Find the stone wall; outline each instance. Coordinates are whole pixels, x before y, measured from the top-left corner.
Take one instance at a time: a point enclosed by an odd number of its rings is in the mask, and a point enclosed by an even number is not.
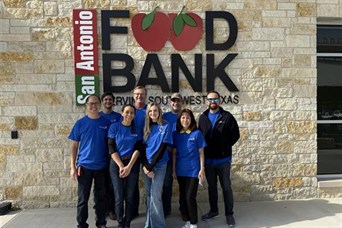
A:
[[[240,126],[241,138],[235,147],[232,176],[235,199],[240,201],[257,200],[278,200],[306,198],[329,197],[334,196],[333,192],[319,192],[316,176],[317,168],[316,119],[316,19],[322,17],[342,18],[342,3],[338,0],[323,0],[311,1],[241,0],[237,1],[215,0],[196,1],[192,0],[176,1],[100,0],[67,0],[63,1],[19,0],[3,0],[0,4],[0,175],[0,200],[12,200],[17,207],[29,208],[75,206],[76,196],[76,183],[69,179],[69,143],[67,136],[74,122],[84,114],[84,108],[75,105],[73,54],[72,10],[76,8],[96,8],[98,11],[112,9],[130,10],[131,16],[138,12],[149,12],[158,5],[163,12],[179,12],[183,3],[187,10],[198,14],[204,19],[205,11],[221,10],[230,12],[237,18],[239,31],[237,41],[230,50],[215,53],[215,59],[218,63],[228,53],[239,53],[226,70],[233,81],[238,87],[239,104],[222,105],[235,115]],[[114,37],[112,49],[131,55],[135,61],[137,73],[141,69],[147,54],[135,41],[129,28],[129,35]],[[170,79],[170,54],[176,52],[169,42],[158,54],[167,75]],[[193,69],[193,53],[206,53],[204,35],[193,51],[179,53],[187,60],[189,69]],[[218,23],[215,32],[215,40],[225,40],[227,32],[226,25]],[[184,95],[193,94],[186,80],[181,80],[180,91]],[[218,80],[215,88],[225,95],[232,94]],[[148,86],[149,95],[161,95],[160,87]],[[187,105],[198,114],[205,109],[204,105],[198,106]],[[19,130],[19,139],[11,139],[11,130]],[[207,200],[205,190],[200,190],[199,200]],[[130,19],[123,19],[118,22],[130,28]],[[99,57],[103,53],[100,48]]]

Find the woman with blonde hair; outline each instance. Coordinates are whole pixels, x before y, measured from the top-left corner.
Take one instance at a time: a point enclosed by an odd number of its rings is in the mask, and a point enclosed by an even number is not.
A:
[[[163,209],[162,199],[161,197],[168,159],[169,159],[167,150],[167,146],[172,144],[172,140],[171,131],[167,122],[162,119],[162,112],[159,106],[155,103],[151,103],[147,106],[144,130],[144,137],[143,137],[146,148],[145,153],[142,154],[142,160],[145,186],[145,190],[147,198],[146,207],[146,217],[145,228],[157,227],[160,228],[166,227]]]

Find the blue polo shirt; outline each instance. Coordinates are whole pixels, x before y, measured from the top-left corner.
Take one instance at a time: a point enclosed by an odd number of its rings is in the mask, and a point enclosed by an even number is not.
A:
[[[146,109],[147,106],[145,104],[145,107],[140,109],[136,109],[135,113],[134,122],[136,128],[139,133],[139,136],[143,136],[144,127],[145,123]]]
[[[200,158],[199,149],[205,147],[206,145],[204,137],[201,131],[197,130],[188,133],[186,132],[182,133],[176,132],[173,133],[173,138],[174,146],[177,150],[176,163],[176,175],[179,176],[193,177],[197,177],[200,169]]]

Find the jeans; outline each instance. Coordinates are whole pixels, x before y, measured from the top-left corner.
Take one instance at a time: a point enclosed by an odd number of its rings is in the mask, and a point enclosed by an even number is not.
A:
[[[198,183],[198,178],[192,177],[177,176],[177,178],[179,185],[179,198],[181,205],[181,210],[182,216],[185,216],[189,218],[191,224],[197,224],[198,222],[197,202],[196,197],[197,197]]]
[[[100,170],[92,170],[81,167],[81,175],[77,177],[78,185],[78,191],[77,214],[77,222],[79,228],[86,228],[90,226],[87,224],[88,214],[88,202],[91,190],[92,183],[94,179],[94,194],[96,221],[96,226],[106,225],[106,197],[105,180],[106,176],[107,168]]]
[[[170,160],[167,164],[167,167],[164,182],[162,195],[162,199],[163,205],[164,213],[167,214],[171,213],[171,208],[172,190],[173,185],[172,164],[172,159],[170,163]]]
[[[165,228],[166,226],[163,209],[163,206],[161,198],[163,185],[167,166],[166,164],[158,168],[153,168],[154,175],[153,179],[144,174],[145,192],[147,197],[146,206],[146,217],[145,228]]]
[[[225,211],[225,216],[232,215],[233,215],[233,194],[231,186],[230,173],[231,164],[229,163],[222,163],[224,164],[212,165],[205,165],[205,171],[208,184],[209,201],[210,205],[210,211],[213,212],[218,212],[218,196],[217,181],[217,177],[219,177],[219,179],[221,186],[223,195]]]
[[[132,168],[130,174],[125,178],[119,178],[119,168],[117,164],[112,160],[110,163],[110,172],[114,190],[115,200],[115,212],[117,217],[117,221],[119,225],[124,225],[129,226],[133,217],[134,198],[135,186],[138,181],[139,169],[139,164],[135,163]],[[131,161],[127,158],[126,160],[122,160],[123,164],[126,165]],[[124,203],[126,207],[124,209]],[[125,214],[125,219],[124,217]]]
[[[108,167],[108,172],[106,174],[106,186],[107,204],[106,211],[107,213],[111,212],[115,213],[115,200],[113,192],[113,186],[110,173],[110,167]]]
[[[140,196],[139,183],[139,182],[138,180],[135,187],[134,198],[133,213],[134,217],[138,215],[139,213]],[[139,156],[138,159],[137,159],[135,164],[138,164],[140,167],[141,162],[141,158]],[[139,173],[140,169],[138,171],[138,176],[139,178]]]

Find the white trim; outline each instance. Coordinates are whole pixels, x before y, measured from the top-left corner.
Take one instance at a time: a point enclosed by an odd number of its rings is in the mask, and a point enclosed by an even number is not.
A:
[[[317,53],[317,57],[342,57],[342,53]]]
[[[328,174],[324,175],[320,174],[318,176],[317,174],[317,179],[321,180],[332,179],[342,179],[342,174]]]
[[[317,123],[320,124],[342,124],[342,120],[317,120]]]

